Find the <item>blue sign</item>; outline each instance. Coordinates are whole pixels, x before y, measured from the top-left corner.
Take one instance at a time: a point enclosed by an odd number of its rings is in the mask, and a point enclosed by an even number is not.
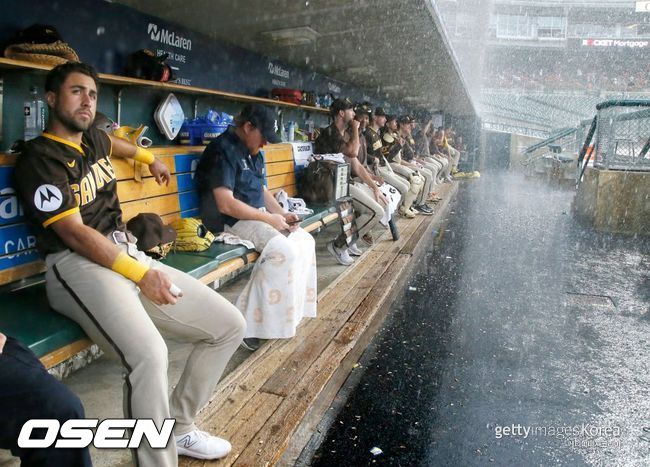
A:
[[[0,270],[2,270],[37,260],[40,258],[39,253],[35,250],[36,244],[36,239],[29,228],[27,224],[22,223],[3,227],[0,227]]]
[[[197,191],[188,191],[183,193],[179,193],[179,198],[180,210],[183,211],[198,209],[200,203],[199,196]]]
[[[41,259],[39,254],[37,250],[25,250],[18,253],[4,256],[0,256],[0,270],[5,270],[14,267],[33,262]]]
[[[175,173],[194,172],[200,158],[200,154],[180,154],[174,156]]]
[[[0,225],[6,225],[25,221],[24,220],[24,211],[17,198],[13,186],[13,176],[14,170],[13,166],[0,166]]]

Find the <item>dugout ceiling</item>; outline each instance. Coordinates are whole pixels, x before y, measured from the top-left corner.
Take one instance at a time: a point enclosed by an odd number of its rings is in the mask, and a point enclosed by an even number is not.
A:
[[[301,68],[312,69],[336,79],[376,92],[388,95],[389,100],[400,101],[409,106],[440,110],[459,116],[475,114],[475,110],[448,43],[441,31],[440,20],[431,0],[247,0],[243,1],[223,0],[115,0],[140,11],[173,22],[216,39],[225,41]]]

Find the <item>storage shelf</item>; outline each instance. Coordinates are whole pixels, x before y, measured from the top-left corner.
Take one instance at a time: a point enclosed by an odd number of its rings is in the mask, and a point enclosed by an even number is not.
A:
[[[252,102],[275,106],[289,107],[314,112],[329,113],[328,109],[304,105],[299,105],[272,99],[222,91],[198,87],[182,85],[174,83],[165,83],[111,74],[99,73],[99,79],[101,83],[122,86],[132,86],[147,87],[188,94],[199,95],[212,96],[234,101],[243,102]],[[0,68],[44,71],[48,71],[53,67],[49,65],[29,62],[4,58],[0,58]]]

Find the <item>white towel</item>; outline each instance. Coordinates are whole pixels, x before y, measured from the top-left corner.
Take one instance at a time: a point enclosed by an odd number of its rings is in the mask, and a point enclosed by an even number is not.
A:
[[[271,239],[264,248],[255,264],[249,281],[240,295],[236,303],[237,308],[242,312],[247,323],[246,337],[254,337],[264,339],[289,338],[294,336],[298,325],[303,317],[315,317],[317,310],[317,279],[315,245],[313,237],[308,233],[300,229],[286,236],[279,235]]]
[[[378,187],[380,190],[388,200],[390,202],[384,208],[384,214],[380,220],[380,223],[385,226],[388,226],[388,223],[399,205],[401,198],[399,191],[391,185],[384,183]]]
[[[245,246],[250,249],[254,249],[255,247],[252,241],[245,240],[235,235],[230,233],[222,232],[215,239],[215,241],[220,242],[231,245],[241,245]]]

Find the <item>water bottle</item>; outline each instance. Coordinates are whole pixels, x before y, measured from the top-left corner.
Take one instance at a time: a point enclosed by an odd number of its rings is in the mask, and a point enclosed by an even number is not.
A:
[[[45,128],[45,103],[39,98],[37,88],[33,85],[30,89],[30,98],[24,102],[24,140],[27,141],[35,138],[39,136]]]

